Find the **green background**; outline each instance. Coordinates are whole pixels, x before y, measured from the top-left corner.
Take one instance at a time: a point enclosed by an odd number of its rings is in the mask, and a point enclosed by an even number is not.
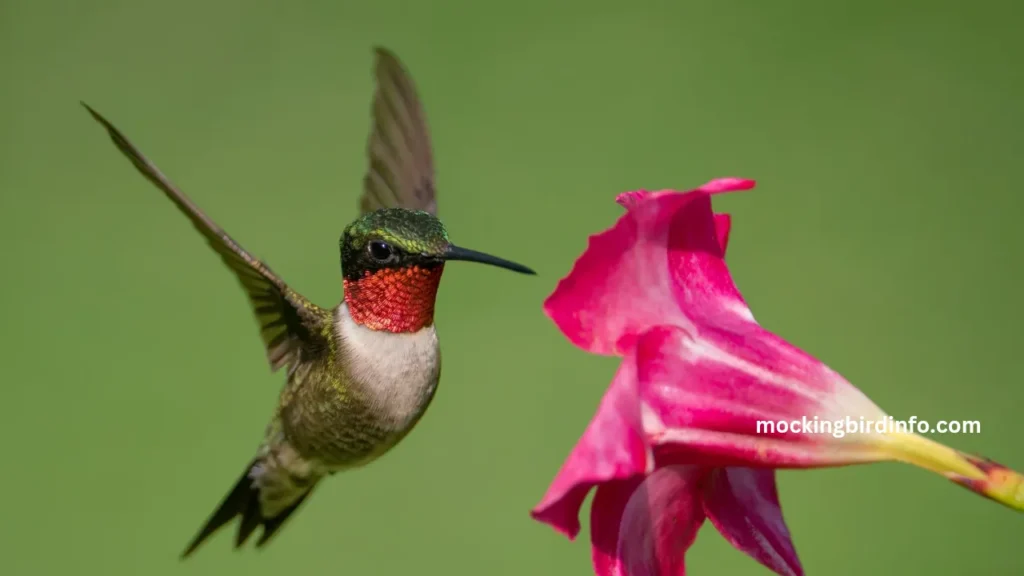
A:
[[[569,345],[542,314],[540,303],[582,250],[587,236],[610,225],[620,213],[613,196],[635,188],[688,188],[720,175],[756,178],[759,190],[715,201],[735,216],[729,263],[759,322],[832,365],[896,417],[981,420],[981,435],[943,437],[942,441],[1024,469],[1020,440],[1022,300],[1019,168],[1024,152],[1021,3],[854,1],[550,2],[115,1],[1,0],[0,10],[0,239],[6,272],[2,285],[3,349],[0,571],[9,574],[319,574],[590,574],[586,531],[572,544],[528,516],[591,415],[618,362],[584,354]],[[449,265],[437,304],[446,372],[436,401],[413,435],[375,465],[327,481],[266,551],[231,552],[231,534],[220,534],[184,565],[177,555],[240,473],[259,440],[283,378],[268,372],[253,320],[237,283],[180,214],[125,161],[77,102],[84,99],[110,118],[226,230],[312,300],[332,306],[340,296],[337,236],[356,213],[369,121],[371,46],[388,45],[406,62],[419,86],[433,130],[442,214],[455,242],[535,266],[536,279],[469,264]],[[809,575],[1024,573],[1022,517],[916,468],[886,465],[781,474],[780,495],[793,538]],[[730,547],[708,525],[689,555],[692,575],[756,575],[768,572]]]

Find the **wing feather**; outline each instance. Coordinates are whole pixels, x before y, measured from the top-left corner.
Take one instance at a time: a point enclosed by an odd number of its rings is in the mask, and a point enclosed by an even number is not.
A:
[[[312,303],[289,287],[264,263],[251,255],[205,214],[152,163],[115,127],[95,110],[83,102],[83,106],[107,131],[114,144],[133,164],[140,173],[161,190],[189,219],[236,277],[246,292],[258,323],[271,369],[275,371],[284,366],[293,366],[304,349],[316,348],[322,338],[322,327],[329,313]]]
[[[372,126],[367,146],[369,165],[364,180],[364,192],[360,200],[360,207],[363,214],[382,208],[398,207],[437,214],[434,167],[429,132],[424,111],[412,79],[396,56],[385,48],[376,48],[375,89],[372,106]]]

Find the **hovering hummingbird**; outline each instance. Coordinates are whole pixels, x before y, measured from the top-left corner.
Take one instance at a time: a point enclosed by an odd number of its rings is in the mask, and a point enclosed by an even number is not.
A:
[[[525,266],[452,244],[443,223],[437,218],[432,152],[425,116],[411,77],[391,51],[377,47],[372,112],[373,124],[368,143],[369,164],[360,201],[361,216],[346,227],[339,241],[344,300],[332,309],[319,307],[288,286],[266,264],[246,251],[188,198],[115,127],[87,104],[81,103],[106,130],[117,147],[149,181],[161,189],[190,220],[241,283],[254,311],[272,371],[286,368],[286,381],[260,447],[240,478],[181,555],[187,558],[208,538],[237,516],[241,517],[234,547],[241,547],[258,527],[263,527],[255,547],[266,544],[326,476],[372,462],[400,442],[418,422],[430,404],[439,382],[441,360],[434,320],[435,299],[445,262],[455,260],[485,263],[526,274],[536,274]]]

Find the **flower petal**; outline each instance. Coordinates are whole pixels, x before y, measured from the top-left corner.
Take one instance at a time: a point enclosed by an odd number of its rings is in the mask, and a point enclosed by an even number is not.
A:
[[[872,421],[885,415],[859,391],[822,364],[751,322],[732,325],[732,329],[724,329],[702,319],[693,332],[673,327],[657,327],[641,335],[636,352],[644,431],[660,462],[694,463],[717,467],[735,465],[785,467],[815,467],[887,459],[881,439],[874,434],[850,434],[839,438],[802,428],[804,422],[865,418]],[[766,429],[760,422],[798,422],[797,430]]]
[[[691,327],[694,321],[712,318],[720,322],[735,323],[752,323],[753,316],[733,282],[724,258],[730,226],[726,226],[723,234],[722,225],[712,212],[710,195],[700,195],[687,204],[672,208],[667,199],[656,198],[650,203],[661,202],[659,213],[670,215],[671,223],[667,231],[667,260],[665,264],[668,274],[668,282],[659,286],[664,303],[673,302],[687,322],[670,322],[675,326]]]
[[[726,251],[728,243],[731,227],[731,215],[724,213],[714,214],[714,222],[716,233],[723,255]],[[652,194],[649,192],[640,190],[623,193],[616,197],[616,202],[628,209],[635,206]],[[714,184],[720,181],[713,181],[701,189],[703,190],[709,188],[713,190],[717,188]],[[754,184],[752,180],[744,180],[740,182],[749,183],[749,187],[752,188]]]
[[[731,177],[714,179],[697,188],[694,192],[701,192],[709,194],[715,194],[739,191],[743,191],[752,189],[757,185],[754,180]],[[662,190],[654,193],[644,190],[624,192],[616,197],[616,202],[626,208],[630,208],[652,194],[677,193],[672,190]]]
[[[706,260],[721,261],[729,225],[724,226],[724,241],[720,242],[710,204],[710,194],[751,188],[754,181],[735,179],[723,179],[710,182],[700,189],[686,193],[641,191],[620,195],[618,201],[628,209],[609,230],[591,237],[588,248],[544,304],[545,311],[573,344],[596,354],[623,354],[638,334],[649,327],[661,324],[688,326],[692,323],[672,297],[679,291],[673,289],[679,275],[669,269]],[[718,295],[725,303],[713,303],[715,309],[728,308],[739,302],[745,316],[750,315],[734,287],[729,293]],[[723,263],[720,267],[724,272],[727,286],[732,287]],[[708,274],[701,274],[696,280],[698,286]],[[712,288],[723,283],[715,276]],[[692,303],[705,304],[706,297]],[[691,228],[695,233],[679,235]],[[676,297],[684,297],[689,293],[681,292]]]
[[[642,476],[637,476],[631,479],[609,482],[598,487],[591,505],[591,526],[592,562],[597,576],[620,576],[624,574],[619,564],[618,547],[623,514],[630,499],[646,478]]]
[[[616,197],[615,202],[628,209],[629,209],[635,206],[648,197],[652,193],[644,190],[638,190],[636,191],[632,191],[621,193]]]
[[[636,357],[630,354],[624,360],[601,402],[596,414],[558,473],[542,500],[530,513],[535,519],[547,523],[570,538],[575,538],[579,531],[579,510],[591,488],[600,483],[643,475],[653,463],[649,456],[649,449],[642,435],[636,380]]]
[[[730,177],[711,180],[697,189],[699,191],[714,194],[749,190],[754,188],[756,184],[754,180]]]
[[[731,215],[723,213],[721,214],[715,214],[714,217],[716,233],[723,255],[726,253],[731,229]]]
[[[692,544],[705,518],[702,502],[702,485],[708,471],[696,467],[686,466],[660,468],[644,479],[604,484],[598,488],[591,510],[592,558],[597,576],[685,576],[685,553]]]
[[[780,576],[803,576],[803,570],[784,521],[778,498],[774,471],[732,467],[715,469],[711,474],[705,487],[704,498],[704,509],[708,518],[717,529],[734,547],[750,556]]]

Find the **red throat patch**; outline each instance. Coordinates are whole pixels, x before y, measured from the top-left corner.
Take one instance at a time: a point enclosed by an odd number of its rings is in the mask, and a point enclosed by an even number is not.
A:
[[[344,294],[349,313],[355,322],[372,330],[399,333],[415,332],[433,324],[435,300],[444,265],[430,268],[413,266],[397,269],[384,269],[373,272],[366,272],[364,276],[356,280],[344,280]]]

